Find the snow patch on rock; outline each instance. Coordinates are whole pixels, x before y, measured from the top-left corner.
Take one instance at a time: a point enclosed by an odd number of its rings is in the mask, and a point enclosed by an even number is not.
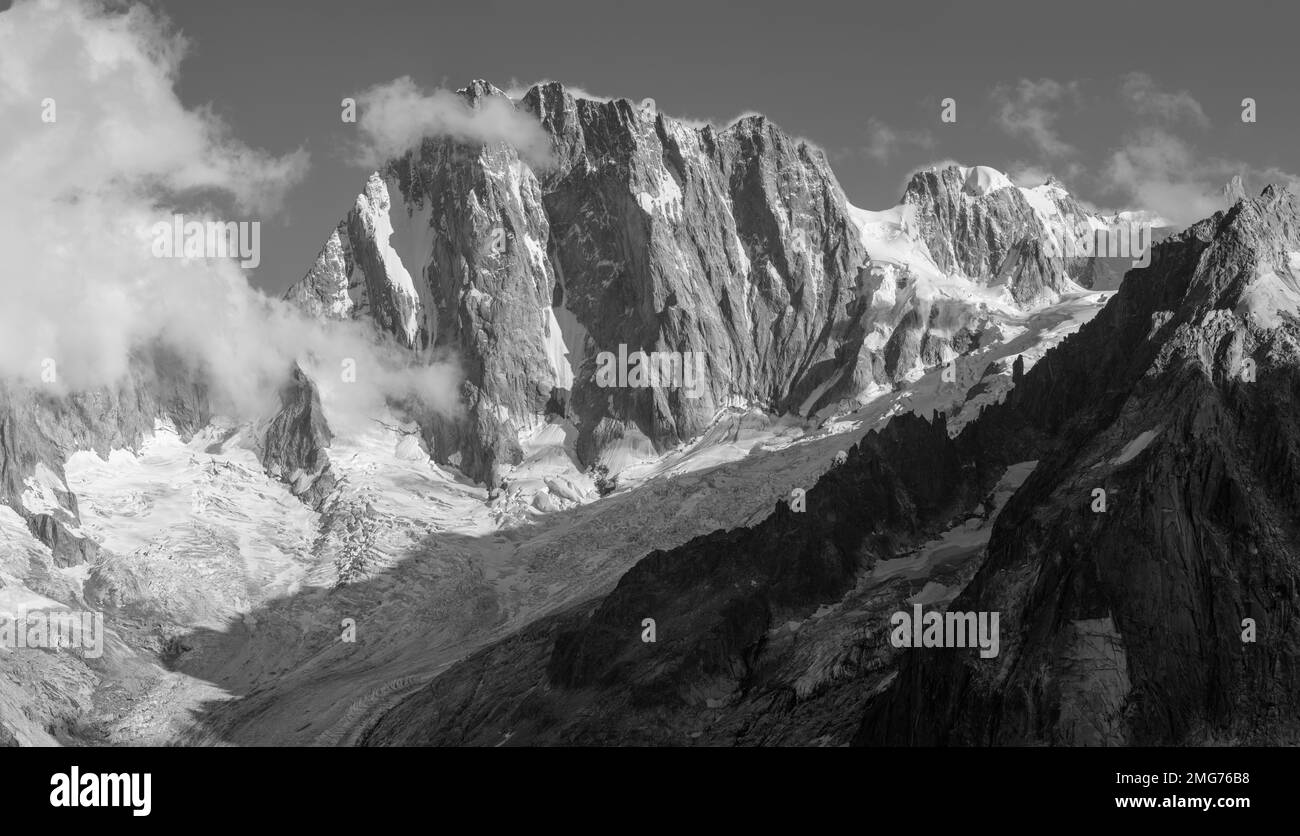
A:
[[[1112,460],[1113,465],[1122,465],[1132,460],[1148,447],[1161,431],[1160,426],[1143,432],[1125,446],[1119,455]]]
[[[1287,258],[1288,268],[1283,275],[1270,268],[1261,264],[1252,280],[1241,295],[1235,313],[1244,318],[1248,318],[1261,327],[1276,328],[1282,326],[1282,315],[1300,316],[1300,282],[1296,278],[1300,273],[1300,252],[1289,252]]]
[[[393,304],[396,309],[403,338],[409,344],[413,343],[417,332],[420,309],[420,299],[413,280],[400,256],[391,243],[394,230],[390,216],[391,201],[388,188],[383,178],[376,171],[368,178],[365,194],[358,196],[355,208],[367,230],[367,236],[374,240],[384,273],[389,281]]]
[[[1011,180],[1002,172],[987,166],[975,166],[973,167],[961,167],[961,171],[964,178],[963,189],[967,193],[977,197],[982,197],[1000,189],[1014,186]]]

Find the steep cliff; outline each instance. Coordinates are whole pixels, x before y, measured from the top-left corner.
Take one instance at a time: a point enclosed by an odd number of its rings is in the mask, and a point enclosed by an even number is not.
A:
[[[581,99],[556,82],[530,88],[513,106],[534,116],[551,139],[552,157],[545,165],[527,161],[510,145],[475,146],[431,138],[370,177],[355,206],[329,238],[312,270],[285,296],[316,317],[363,317],[416,352],[452,351],[464,360],[463,418],[431,420],[424,429],[435,457],[492,486],[521,458],[520,437],[548,420],[576,427],[576,455],[584,465],[602,461],[616,472],[630,460],[652,456],[699,436],[728,407],[808,415],[858,400],[984,345],[993,320],[1085,291],[1093,259],[1045,255],[1050,234],[1081,235],[1103,225],[1056,184],[1021,190],[992,169],[955,167],[916,175],[897,209],[869,213],[849,205],[821,150],[791,137],[762,116],[747,116],[727,126],[696,125],[661,114],[649,103]],[[468,109],[506,94],[478,80],[459,93]]]

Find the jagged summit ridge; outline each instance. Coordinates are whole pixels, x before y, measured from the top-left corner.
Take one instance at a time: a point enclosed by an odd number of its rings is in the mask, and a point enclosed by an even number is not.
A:
[[[535,168],[509,145],[471,146],[429,139],[372,176],[353,210],[329,239],[308,276],[286,294],[315,316],[366,317],[415,350],[450,348],[466,360],[465,420],[425,427],[435,457],[493,485],[521,457],[520,436],[541,423],[559,420],[575,428],[577,458],[618,468],[699,436],[724,409],[739,408],[809,415],[887,388],[976,346],[989,317],[973,299],[987,286],[997,310],[1048,304],[1098,285],[1093,259],[1066,259],[1044,252],[1048,235],[1085,235],[1103,224],[1056,184],[1023,189],[989,166],[949,167],[915,175],[895,218],[852,208],[822,152],[754,113],[723,127],[690,123],[628,99],[596,100],[577,96],[557,81],[527,89],[512,105],[535,116],[551,142],[551,161]],[[596,377],[601,356],[704,357],[704,386],[689,397],[682,387],[605,387]],[[473,102],[506,94],[486,81],[474,81],[460,92]],[[953,276],[976,287],[956,291]]]

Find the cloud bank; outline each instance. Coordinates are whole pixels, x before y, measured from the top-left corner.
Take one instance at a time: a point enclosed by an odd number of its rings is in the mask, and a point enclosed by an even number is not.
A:
[[[389,82],[375,85],[353,95],[358,105],[358,124],[362,137],[355,156],[358,163],[373,169],[417,146],[424,137],[445,136],[464,143],[489,145],[504,143],[514,146],[525,160],[534,165],[545,166],[551,159],[551,140],[534,116],[518,108],[505,96],[482,97],[474,107],[456,92],[441,89],[426,93],[407,75]]]
[[[1145,210],[1179,225],[1189,225],[1226,207],[1223,186],[1237,174],[1257,189],[1270,182],[1295,187],[1300,180],[1293,173],[1205,152],[1196,141],[1212,123],[1199,101],[1186,90],[1166,90],[1150,75],[1134,71],[1119,78],[1114,98],[1127,113],[1125,124],[1129,126],[1117,136],[1113,149],[1086,162],[1080,149],[1064,139],[1058,126],[1062,116],[1085,108],[1077,82],[1064,83],[1052,79],[1020,80],[1015,84],[998,86],[991,97],[995,108],[994,123],[1010,136],[1027,141],[1037,157],[1011,163],[1012,178],[1023,185],[1041,181],[1052,170],[1071,181],[1080,181],[1105,202],[1122,208]]]
[[[215,407],[238,417],[252,417],[265,408],[295,360],[336,369],[344,356],[356,360],[360,399],[417,392],[450,410],[456,375],[448,366],[404,369],[399,354],[388,354],[361,325],[346,322],[325,327],[251,288],[241,270],[229,259],[154,257],[152,228],[185,205],[187,218],[250,222],[277,208],[285,192],[305,174],[309,158],[300,150],[277,157],[243,145],[209,109],[187,109],[174,92],[187,41],[148,8],[54,0],[27,0],[0,14],[0,173],[5,185],[0,211],[0,378],[45,386],[57,392],[111,385],[126,376],[133,350],[160,340],[203,369],[214,391]]]
[[[1022,138],[1046,158],[1061,158],[1077,153],[1077,149],[1062,138],[1056,125],[1061,105],[1079,100],[1079,89],[1077,83],[1063,83],[1048,79],[1033,80],[1021,79],[1014,85],[1001,85],[994,90],[992,97],[996,110],[994,121],[1011,136]]]
[[[898,153],[908,148],[931,149],[936,145],[933,135],[928,131],[923,130],[911,131],[895,129],[875,117],[868,119],[867,134],[867,142],[863,149],[866,155],[884,165]]]

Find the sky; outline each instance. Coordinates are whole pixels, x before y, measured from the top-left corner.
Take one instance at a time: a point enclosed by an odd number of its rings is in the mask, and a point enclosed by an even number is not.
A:
[[[1300,171],[1293,148],[1300,133],[1300,96],[1294,40],[1300,7],[1276,3],[1137,2],[1070,4],[1007,2],[794,2],[697,0],[644,3],[476,0],[469,3],[305,0],[149,3],[185,36],[174,88],[183,107],[206,111],[251,150],[303,166],[279,202],[262,210],[261,264],[246,273],[256,286],[277,295],[305,273],[331,229],[348,211],[369,172],[355,152],[359,127],[340,120],[340,99],[408,76],[420,92],[458,88],[479,77],[504,89],[550,78],[608,97],[653,98],[662,113],[723,123],[753,110],[824,149],[851,203],[874,210],[895,204],[911,171],[946,161],[995,166],[1030,185],[1053,173],[1077,196],[1104,210],[1146,208],[1180,223],[1188,223],[1217,209],[1218,191],[1232,174],[1242,174],[1251,191]],[[1255,99],[1255,122],[1242,122],[1243,98]],[[941,122],[942,102],[954,99],[956,122]]]

